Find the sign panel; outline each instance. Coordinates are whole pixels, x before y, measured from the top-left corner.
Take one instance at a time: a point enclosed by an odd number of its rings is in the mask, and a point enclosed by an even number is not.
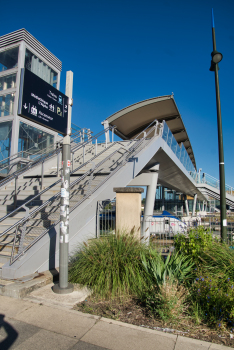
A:
[[[18,111],[18,115],[55,131],[64,135],[67,135],[68,109],[69,98],[58,90],[30,71],[24,68],[21,71],[21,76],[19,100]]]

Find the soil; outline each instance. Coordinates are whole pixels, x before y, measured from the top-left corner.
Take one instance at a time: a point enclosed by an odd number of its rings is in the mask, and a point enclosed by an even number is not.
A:
[[[227,346],[234,348],[234,335],[231,331],[231,329],[219,329],[210,327],[204,323],[196,325],[194,320],[183,314],[180,319],[175,323],[163,323],[162,320],[156,318],[146,309],[144,305],[140,304],[138,300],[134,299],[130,299],[124,302],[119,301],[107,301],[99,300],[91,295],[85,301],[78,304],[74,307],[75,310],[108,318],[135,325],[146,328],[167,332],[192,338],[210,342]]]

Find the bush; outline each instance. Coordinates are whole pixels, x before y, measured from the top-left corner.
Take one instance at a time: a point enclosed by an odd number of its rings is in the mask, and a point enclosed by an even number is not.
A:
[[[89,244],[84,243],[80,246],[75,255],[71,258],[69,272],[69,278],[70,282],[83,284],[89,286],[99,296],[103,298],[112,298],[138,294],[146,287],[147,283],[146,273],[143,267],[140,256],[147,256],[149,252],[148,248],[131,234],[122,234],[117,236],[115,235],[92,240]]]
[[[175,237],[174,242],[175,248],[178,252],[179,251],[185,255],[191,256],[193,260],[196,261],[201,253],[202,252],[208,250],[214,241],[210,232],[206,230],[203,226],[199,226],[199,227],[190,230],[190,231],[187,235],[181,234],[179,234]]]
[[[147,289],[141,298],[152,313],[157,315],[165,322],[169,320],[173,321],[177,318],[181,316],[185,309],[185,302],[188,296],[188,291],[184,285],[185,284],[193,279],[193,264],[191,259],[178,253],[174,255],[168,255],[166,261],[163,257],[156,255],[152,250],[149,257],[142,256],[142,262],[146,272],[147,272],[149,284]]]
[[[210,275],[215,277],[217,274],[222,275],[224,280],[229,279],[234,282],[234,251],[228,247],[228,245],[224,243],[220,243],[215,240],[212,245],[209,246],[209,250],[205,250],[200,253],[199,259],[199,263],[204,273],[209,273]]]
[[[222,275],[216,275],[215,277],[208,274],[204,275],[200,273],[200,276],[196,278],[193,288],[193,295],[194,299],[200,306],[203,312],[203,316],[205,321],[209,323],[216,323],[220,328],[222,324],[234,326],[234,284],[229,277],[225,280]]]

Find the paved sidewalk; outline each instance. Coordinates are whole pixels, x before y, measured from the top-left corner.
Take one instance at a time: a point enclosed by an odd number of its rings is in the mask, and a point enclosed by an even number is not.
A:
[[[16,299],[4,296],[0,296],[0,349],[35,350],[100,350],[104,349],[119,350],[194,350],[199,350],[227,350],[231,348],[206,342],[143,328],[136,326],[79,312],[71,309],[70,304],[75,302],[66,302],[67,297],[63,295],[63,299],[57,299],[52,305],[48,290],[52,287],[48,285],[45,289],[46,298],[42,300],[42,292],[35,295],[35,291],[26,299]],[[51,299],[55,293],[51,291]]]

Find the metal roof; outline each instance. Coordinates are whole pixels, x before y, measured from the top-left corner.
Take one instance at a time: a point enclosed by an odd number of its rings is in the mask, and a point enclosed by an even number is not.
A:
[[[50,63],[60,71],[62,70],[62,62],[54,55],[44,46],[33,36],[25,29],[20,29],[18,30],[13,32],[2,36],[0,38],[0,48],[8,46],[21,41],[24,41],[36,51],[41,55],[46,58],[49,63]]]
[[[110,125],[116,126],[115,133],[123,139],[132,139],[143,130],[152,122],[156,119],[161,123],[164,119],[178,143],[183,143],[194,166],[196,168],[195,156],[184,124],[172,94],[164,96],[153,98],[136,103],[125,108],[115,113],[106,119]]]

